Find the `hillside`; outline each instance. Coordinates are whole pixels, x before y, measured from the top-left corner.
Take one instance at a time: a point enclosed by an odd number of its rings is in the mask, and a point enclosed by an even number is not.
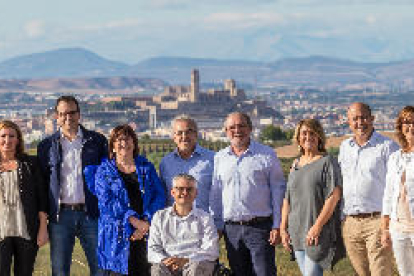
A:
[[[21,80],[0,80],[0,91],[6,92],[7,91],[48,91],[71,90],[130,90],[134,91],[147,90],[160,90],[167,85],[164,81],[157,79],[130,77],[101,77],[97,78],[57,78],[43,79]]]

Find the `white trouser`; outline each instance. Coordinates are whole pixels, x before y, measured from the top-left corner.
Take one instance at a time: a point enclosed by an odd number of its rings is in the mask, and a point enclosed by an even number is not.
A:
[[[394,230],[390,232],[391,236],[393,250],[399,272],[401,276],[414,276],[414,263],[413,265],[414,257],[414,233],[407,233],[399,232]]]

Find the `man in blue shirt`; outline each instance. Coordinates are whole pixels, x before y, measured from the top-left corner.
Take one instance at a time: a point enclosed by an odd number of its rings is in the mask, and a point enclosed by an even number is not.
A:
[[[182,115],[175,118],[172,123],[173,135],[172,133],[173,139],[177,147],[173,152],[168,154],[161,160],[160,167],[160,177],[166,188],[166,191],[170,191],[172,187],[172,181],[175,176],[184,173],[192,175],[197,180],[198,186],[198,195],[196,199],[196,207],[208,212],[209,212],[209,196],[212,180],[214,156],[214,152],[197,145],[198,129],[196,122],[190,117],[186,115]],[[169,192],[167,200],[167,206],[173,206],[174,200]]]
[[[213,184],[211,189],[210,204],[217,228],[224,232],[227,251],[230,267],[236,276],[247,276],[252,275],[265,276],[276,275],[275,254],[274,246],[280,242],[279,226],[280,222],[281,207],[286,185],[280,163],[273,149],[254,141],[249,137],[253,129],[249,116],[243,113],[236,112],[228,115],[224,125],[226,134],[230,141],[231,145],[217,153],[214,160]]]

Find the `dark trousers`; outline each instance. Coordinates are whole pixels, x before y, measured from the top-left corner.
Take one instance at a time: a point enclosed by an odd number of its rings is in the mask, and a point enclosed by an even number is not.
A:
[[[248,225],[225,224],[224,235],[229,263],[232,271],[234,272],[236,276],[272,276],[276,275],[275,254],[275,249],[268,241],[272,225],[272,221],[267,221]]]
[[[35,260],[37,255],[38,247],[36,243],[19,237],[8,237],[0,242],[0,276],[11,276],[11,270],[12,258],[14,263],[14,269],[13,271],[15,276],[31,276],[33,272]]]
[[[130,253],[128,263],[128,276],[150,276],[150,271],[151,267],[147,260],[147,245],[145,240],[144,240],[130,242]],[[102,274],[105,276],[122,276],[122,274],[109,271],[104,271]]]
[[[63,210],[60,211],[60,217],[58,222],[50,222],[49,227],[50,251],[52,270],[52,276],[70,276],[70,268],[72,261],[72,254],[75,242],[75,237],[78,237],[85,254],[89,267],[91,276],[98,276],[98,266],[96,249],[98,241],[98,220],[88,217],[85,212],[81,211]]]

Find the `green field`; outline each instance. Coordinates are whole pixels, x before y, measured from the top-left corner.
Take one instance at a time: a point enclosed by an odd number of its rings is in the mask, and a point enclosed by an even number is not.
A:
[[[276,261],[278,269],[278,275],[285,276],[301,276],[296,262],[289,261],[289,255],[280,245],[276,249]],[[89,275],[89,271],[87,267],[87,262],[78,241],[74,250],[71,271],[71,275],[76,276],[82,276]],[[35,267],[34,275],[38,276],[43,275],[51,275],[51,271],[49,259],[49,246],[47,245],[39,251]],[[355,275],[354,271],[349,263],[348,259],[344,259],[335,266],[333,271],[324,273],[325,276],[346,276]],[[221,241],[220,258],[220,262],[227,264],[226,254],[223,240]],[[394,275],[398,275],[396,268]]]

